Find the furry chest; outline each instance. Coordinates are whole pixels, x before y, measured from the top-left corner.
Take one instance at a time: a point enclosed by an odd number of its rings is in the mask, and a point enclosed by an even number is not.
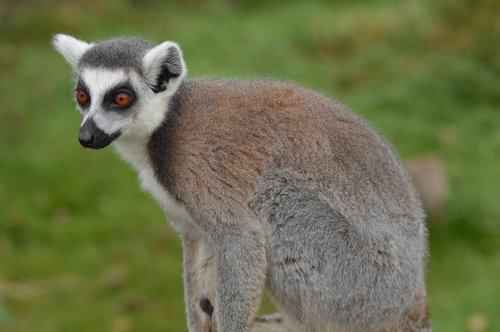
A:
[[[126,142],[117,142],[115,146],[122,157],[132,164],[133,168],[137,171],[141,186],[145,191],[149,192],[162,208],[166,214],[171,224],[180,232],[186,230],[192,223],[192,218],[186,208],[173,197],[161,184],[157,179],[149,160],[148,154],[145,147],[147,143],[143,142],[133,141],[133,143],[124,141]]]
[[[192,223],[192,219],[186,208],[171,195],[164,188],[157,180],[151,167],[144,169],[139,172],[139,176],[142,188],[150,193],[153,197],[160,205],[166,214],[171,224],[179,231],[181,231],[187,227]]]

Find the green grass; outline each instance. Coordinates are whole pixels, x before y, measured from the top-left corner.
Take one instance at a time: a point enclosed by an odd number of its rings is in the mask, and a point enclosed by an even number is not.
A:
[[[153,200],[138,189],[135,173],[110,150],[91,151],[80,148],[77,138],[80,119],[71,100],[72,83],[69,65],[48,45],[52,34],[62,31],[90,41],[117,35],[140,35],[158,42],[168,39],[176,40],[183,48],[191,76],[246,77],[269,76],[284,80],[293,80],[320,91],[349,105],[380,129],[405,159],[431,152],[442,157],[451,181],[451,195],[442,221],[430,223],[430,252],[428,272],[429,305],[436,331],[500,331],[500,271],[500,189],[500,47],[499,5],[493,1],[452,0],[440,1],[304,1],[180,1],[167,5],[160,1],[149,2],[108,0],[67,2],[52,0],[44,2],[7,0],[0,4],[0,331],[186,331],[184,317],[180,241]],[[485,328],[470,326],[472,315],[481,315],[486,321]],[[267,301],[263,311],[273,309]]]

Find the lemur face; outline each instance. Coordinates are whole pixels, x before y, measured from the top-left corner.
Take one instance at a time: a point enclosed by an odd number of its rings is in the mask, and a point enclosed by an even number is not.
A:
[[[144,101],[154,99],[154,93],[136,71],[127,72],[121,69],[83,68],[77,80],[75,91],[75,99],[79,109],[83,115],[79,138],[81,144],[85,147],[96,148],[103,148],[128,131],[140,129],[134,127],[134,120],[142,116],[141,112],[144,108]]]
[[[149,136],[162,122],[166,112],[165,105],[176,90],[186,73],[186,69],[179,46],[172,42],[165,42],[156,46],[147,41],[135,38],[118,38],[95,44],[89,44],[65,35],[56,35],[53,44],[72,66],[76,76],[76,84],[74,92],[74,99],[83,116],[79,139],[81,144],[85,147],[97,149],[105,147],[120,137],[132,139]]]

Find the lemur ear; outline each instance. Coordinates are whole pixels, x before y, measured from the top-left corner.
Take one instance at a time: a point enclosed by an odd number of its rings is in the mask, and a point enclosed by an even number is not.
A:
[[[55,48],[66,60],[73,68],[76,72],[78,65],[78,63],[81,57],[87,50],[94,45],[79,40],[73,37],[66,35],[62,34],[58,34],[53,37],[52,43]]]
[[[183,58],[182,51],[176,42],[166,41],[148,51],[143,58],[143,63],[144,75],[147,82],[156,93],[167,90],[172,95],[177,89],[180,83],[187,73],[187,69]]]

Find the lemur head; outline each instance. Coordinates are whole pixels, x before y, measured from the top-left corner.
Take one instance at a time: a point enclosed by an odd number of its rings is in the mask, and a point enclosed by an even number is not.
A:
[[[138,38],[118,38],[96,43],[87,43],[66,35],[59,34],[54,37],[53,42],[54,46],[72,66],[76,77],[75,100],[83,116],[79,139],[82,146],[96,149],[105,147],[119,137],[135,138],[148,136],[161,124],[167,111],[168,101],[178,88],[186,73],[186,68],[180,48],[176,43],[168,41],[156,45]]]

